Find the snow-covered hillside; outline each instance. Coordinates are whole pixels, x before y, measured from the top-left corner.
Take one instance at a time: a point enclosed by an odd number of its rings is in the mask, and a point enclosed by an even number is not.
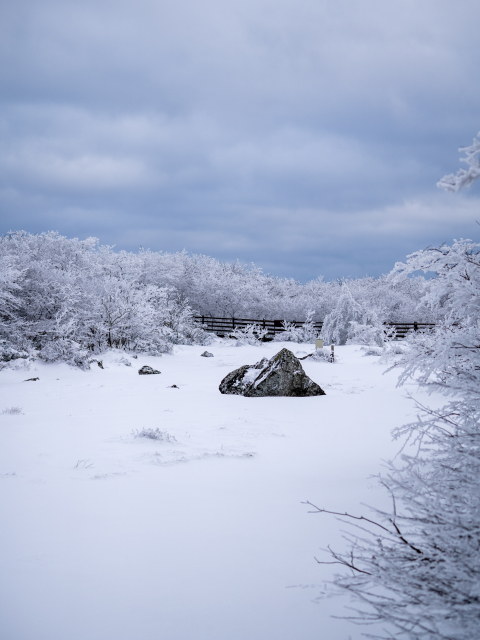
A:
[[[29,370],[5,370],[0,373],[0,411],[20,406],[21,412],[0,414],[0,638],[7,640],[357,640],[365,630],[329,616],[345,614],[345,600],[315,600],[334,568],[314,562],[328,544],[341,549],[341,525],[330,516],[308,514],[307,499],[327,509],[366,513],[363,502],[385,507],[386,496],[369,477],[381,470],[382,460],[393,457],[401,445],[391,442],[391,429],[412,419],[415,407],[396,386],[397,376],[355,346],[338,347],[336,364],[302,361],[306,373],[326,391],[326,396],[303,398],[250,398],[219,394],[218,384],[229,371],[272,355],[285,346],[297,353],[312,351],[311,345],[272,343],[239,347],[219,340],[209,347],[215,358],[202,358],[203,346],[175,346],[174,355],[154,357],[111,352],[103,356],[104,369],[94,366],[86,372],[61,364],[38,364]],[[145,363],[161,371],[161,375],[139,376],[137,370]],[[159,440],[137,436],[145,429],[158,430]]]

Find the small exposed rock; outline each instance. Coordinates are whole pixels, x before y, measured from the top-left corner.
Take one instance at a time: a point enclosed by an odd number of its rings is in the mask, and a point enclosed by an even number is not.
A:
[[[33,378],[27,379],[24,381],[38,381],[39,379],[39,377],[35,377]]]
[[[213,357],[215,356],[211,353],[207,351],[205,351],[200,355],[203,357]]]
[[[143,375],[160,374],[161,372],[149,366],[145,365],[144,366],[140,368],[138,372],[140,374],[138,375]]]
[[[175,384],[172,385],[167,388],[172,388],[179,389],[179,387]]]
[[[235,394],[250,397],[280,396],[301,397],[325,395],[321,387],[310,379],[305,373],[300,362],[291,351],[285,348],[269,360],[264,358],[254,366],[245,365],[227,375],[221,383],[219,388],[222,394]]]

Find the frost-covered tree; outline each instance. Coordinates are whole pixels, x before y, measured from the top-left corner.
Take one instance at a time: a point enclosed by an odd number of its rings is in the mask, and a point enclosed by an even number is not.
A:
[[[195,324],[191,308],[177,289],[148,282],[143,257],[125,252],[114,253],[110,247],[99,247],[96,239],[90,238],[84,241],[64,238],[57,233],[34,235],[19,232],[10,234],[0,239],[0,326],[2,345],[2,361],[8,361],[20,350],[49,362],[62,360],[87,369],[92,355],[108,348],[119,348],[156,354],[170,351],[172,344],[206,343],[211,338]]]
[[[409,256],[406,264],[397,264],[392,275],[394,279],[419,270],[436,273],[426,295],[428,305],[437,310],[442,319],[431,332],[413,334],[409,337],[410,349],[404,352],[392,366],[401,368],[400,383],[413,379],[425,389],[444,393],[450,400],[441,410],[432,410],[422,406],[418,421],[399,429],[395,435],[410,438],[419,446],[416,456],[404,455],[399,466],[392,465],[381,481],[391,494],[393,503],[391,512],[377,511],[369,517],[343,515],[358,527],[350,537],[350,547],[346,553],[332,552],[332,561],[348,568],[348,574],[338,575],[333,583],[340,592],[349,594],[358,602],[356,621],[381,623],[385,631],[369,637],[389,639],[406,638],[413,640],[476,640],[480,631],[480,244],[461,240],[448,247],[423,250]]]
[[[336,306],[325,318],[322,330],[322,336],[326,342],[341,345],[348,343],[374,345],[382,346],[384,339],[384,331],[381,318],[385,316],[382,300],[377,300],[376,304],[372,304],[372,300],[365,299],[356,300],[353,295],[349,284],[344,282]]]
[[[358,320],[361,316],[361,308],[358,302],[354,298],[348,285],[349,284],[343,283],[338,300],[335,307],[324,319],[322,330],[322,337],[327,344],[333,343],[339,345],[345,345],[350,335],[350,322]]]
[[[295,340],[310,341],[317,336],[312,324],[334,313],[337,329],[344,320],[339,304],[346,285],[351,293],[350,304],[373,313],[387,321],[435,321],[433,308],[417,304],[429,282],[422,277],[400,278],[393,284],[387,277],[351,279],[347,281],[326,282],[320,277],[305,284],[286,278],[279,278],[263,273],[261,269],[236,262],[229,264],[204,255],[190,255],[183,251],[176,253],[141,251],[137,254],[123,251],[115,252],[112,247],[100,246],[97,238],[69,239],[54,232],[35,235],[19,231],[10,233],[0,239],[0,338],[5,356],[9,358],[17,352],[28,353],[51,362],[57,359],[87,367],[92,354],[110,348],[161,353],[170,350],[172,344],[206,343],[210,338],[194,323],[193,315],[282,320],[291,323],[307,316],[311,319],[301,330],[295,329]],[[350,319],[365,324],[363,310],[359,317],[347,318],[347,330]],[[371,320],[365,323],[371,333]]]

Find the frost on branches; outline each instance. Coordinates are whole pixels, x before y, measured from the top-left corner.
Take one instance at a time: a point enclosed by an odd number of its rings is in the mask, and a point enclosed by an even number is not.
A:
[[[379,317],[385,316],[382,301],[377,300],[375,305],[369,304],[366,300],[356,301],[348,284],[344,283],[340,292],[339,298],[335,307],[325,318],[322,330],[322,336],[327,344],[343,345],[348,343],[383,346],[385,335],[383,324]]]
[[[281,342],[312,343],[319,337],[319,331],[315,327],[313,317],[316,313],[313,311],[307,311],[303,325],[297,327],[294,322],[283,321],[283,327],[284,331],[275,335],[274,340]]]
[[[65,239],[56,233],[47,233],[36,236],[19,232],[0,238],[0,337],[1,341],[0,366],[25,356],[38,357],[48,362],[60,360],[82,368],[88,368],[91,356],[111,347],[157,355],[171,350],[173,344],[207,344],[211,338],[194,323],[191,310],[183,297],[172,287],[158,285],[147,280],[141,259],[136,256],[123,252],[115,253],[108,247],[98,247],[98,241],[92,238],[82,241]]]
[[[452,245],[417,252],[409,257],[406,264],[397,264],[392,274],[393,281],[417,270],[436,273],[426,293],[426,302],[442,319],[433,332],[410,335],[410,348],[392,364],[401,369],[400,383],[413,379],[427,390],[441,392],[450,398],[448,403],[438,412],[423,406],[417,422],[403,427],[394,435],[405,437],[418,445],[418,454],[414,456],[403,455],[401,466],[390,465],[389,472],[379,479],[392,496],[391,512],[375,511],[369,518],[345,514],[343,519],[353,524],[349,551],[345,553],[332,552],[332,561],[349,569],[348,574],[337,576],[333,584],[342,593],[349,593],[358,604],[354,619],[360,623],[376,622],[385,630],[372,638],[423,640],[477,640],[480,636],[480,312],[480,244],[461,240]]]
[[[283,319],[290,329],[281,339],[312,342],[317,335],[312,323],[330,317],[331,334],[339,345],[337,334],[364,343],[377,342],[377,325],[379,321],[436,322],[435,312],[424,305],[417,305],[429,283],[422,277],[404,278],[393,284],[387,276],[326,282],[319,278],[305,284],[289,279],[270,276],[254,266],[248,267],[237,262],[227,264],[206,256],[145,251],[135,254],[100,245],[95,237],[83,241],[65,238],[54,232],[32,235],[21,231],[10,233],[0,239],[0,339],[3,345],[0,351],[0,365],[17,366],[27,358],[39,357],[48,362],[59,360],[87,369],[91,356],[110,348],[154,354],[168,352],[174,344],[208,344],[211,339],[194,321],[193,315],[233,318]],[[241,340],[254,342],[261,337],[257,327],[249,337],[239,336]],[[301,329],[294,327],[292,322],[304,318],[308,320]],[[348,302],[344,300],[348,288]]]
[[[469,186],[480,177],[480,140],[477,136],[473,141],[472,145],[460,148],[459,152],[465,152],[465,157],[459,160],[468,165],[469,169],[459,169],[456,175],[450,174],[443,177],[436,185],[440,188],[454,192]]]

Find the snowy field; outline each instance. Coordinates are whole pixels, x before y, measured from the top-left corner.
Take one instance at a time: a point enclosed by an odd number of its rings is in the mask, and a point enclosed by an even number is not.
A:
[[[326,391],[326,396],[303,398],[249,398],[219,394],[218,384],[230,370],[271,356],[285,346],[297,354],[311,352],[311,345],[268,343],[259,347],[237,347],[219,340],[209,347],[215,358],[199,357],[206,347],[176,347],[174,356],[132,358],[116,351],[103,355],[104,371],[95,365],[86,373],[61,364],[37,364],[28,371],[5,370],[0,373],[0,638],[4,640],[314,640],[357,640],[365,630],[330,616],[345,614],[346,600],[317,600],[324,582],[335,569],[315,562],[315,556],[328,561],[322,547],[342,548],[342,525],[331,516],[308,514],[307,499],[324,508],[368,514],[362,503],[386,506],[386,497],[370,477],[382,470],[382,461],[393,457],[401,445],[392,441],[390,430],[414,418],[416,411],[404,388],[396,389],[397,372],[385,372],[377,357],[365,357],[358,346],[337,347],[338,363],[302,362],[306,373]],[[144,429],[160,430],[164,440],[134,437]],[[138,376],[139,367],[146,364],[160,370],[162,375]],[[1,412],[12,407],[21,407],[21,414]],[[39,382],[23,382],[38,375]]]

